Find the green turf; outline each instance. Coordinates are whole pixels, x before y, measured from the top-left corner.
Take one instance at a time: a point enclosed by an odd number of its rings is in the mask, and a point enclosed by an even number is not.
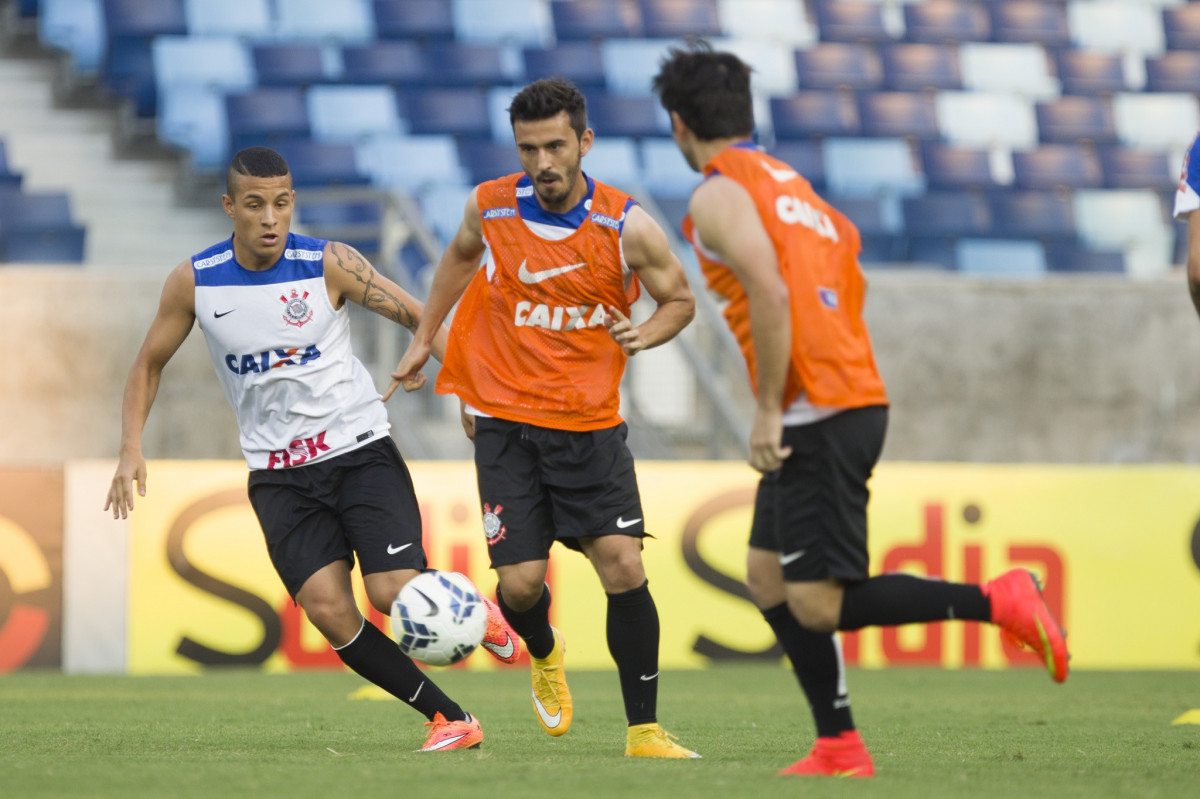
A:
[[[701,761],[634,761],[623,758],[623,721],[615,672],[570,672],[577,715],[571,732],[558,740],[543,735],[533,716],[526,672],[438,672],[435,678],[483,722],[486,738],[481,751],[413,754],[423,739],[422,718],[396,701],[352,701],[347,697],[364,683],[349,673],[271,675],[229,670],[200,677],[68,677],[44,672],[0,675],[0,797],[341,797],[634,797],[877,797],[927,799],[942,797],[1187,797],[1200,790],[1200,726],[1170,724],[1174,718],[1200,705],[1200,674],[1078,672],[1063,686],[1052,684],[1043,673],[915,670],[851,671],[850,680],[856,720],[876,760],[877,778],[865,781],[774,777],[774,772],[801,756],[811,742],[812,726],[792,675],[783,668],[742,666],[663,674],[659,718],[682,742],[705,755]]]

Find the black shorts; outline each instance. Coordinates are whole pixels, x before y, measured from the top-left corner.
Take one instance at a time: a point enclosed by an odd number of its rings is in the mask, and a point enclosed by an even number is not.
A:
[[[352,567],[357,554],[363,575],[400,569],[424,569],[427,564],[423,548],[421,518],[410,474],[393,440],[387,436],[350,452],[303,466],[285,469],[251,471],[248,483],[249,498],[264,532],[270,559],[293,599],[308,578],[328,564],[344,558]]]
[[[492,567],[546,559],[555,540],[579,551],[578,538],[617,534],[641,537],[646,535],[632,456],[626,445],[627,425],[586,432],[564,431],[489,417],[478,417],[475,430],[475,459],[485,534]]]
[[[886,432],[888,413],[887,406],[873,406],[844,411],[813,424],[785,427],[782,442],[793,450],[780,470],[763,476],[758,487],[749,545],[779,553],[785,581],[810,581],[833,577],[849,582],[868,578],[867,513],[869,494],[867,483],[880,456]]]

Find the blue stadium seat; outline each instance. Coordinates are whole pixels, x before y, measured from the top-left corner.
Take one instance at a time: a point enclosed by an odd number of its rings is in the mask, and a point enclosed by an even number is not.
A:
[[[473,188],[462,184],[452,183],[440,183],[431,185],[418,193],[417,198],[423,215],[433,229],[435,234],[443,245],[451,240],[461,225],[466,203]]]
[[[32,19],[36,17],[38,13],[39,0],[20,0],[16,5],[18,16],[24,19]]]
[[[1164,7],[1162,11],[1166,45],[1169,50],[1194,51],[1200,50],[1200,4],[1192,2],[1173,7]]]
[[[644,34],[640,9],[634,0],[552,0],[550,7],[555,32],[559,41],[614,38],[638,38]]]
[[[399,187],[411,192],[417,192],[432,184],[439,183],[467,184],[467,176],[459,163],[455,140],[446,134],[425,136],[378,137],[359,144],[357,151],[357,158],[360,169],[369,176],[374,185],[386,187]]]
[[[424,85],[431,80],[431,69],[418,45],[412,41],[382,40],[374,42],[347,46],[342,49],[343,70],[341,76],[342,82],[356,84],[392,84],[400,86]]]
[[[41,0],[40,12],[37,16],[38,39],[41,45],[62,50],[70,55],[72,69],[80,75],[95,75],[99,70],[105,53],[106,41],[101,0]]]
[[[319,141],[354,142],[375,136],[398,136],[403,130],[396,93],[391,86],[378,85],[364,86],[318,85],[307,89],[306,100],[312,136]]]
[[[297,198],[296,219],[308,235],[340,241],[353,247],[369,258],[376,256],[380,248],[380,230],[383,222],[384,210],[383,203],[378,201],[309,198],[303,193]]]
[[[864,136],[879,137],[912,137],[918,139],[936,140],[940,137],[935,98],[927,94],[896,92],[864,92],[858,97],[860,122]]]
[[[1004,237],[1073,240],[1076,234],[1073,204],[1069,193],[1057,191],[1000,191],[991,194],[991,207],[993,225],[996,235]]]
[[[661,61],[670,47],[678,42],[661,39],[610,39],[600,43],[601,57],[605,72],[607,89],[612,93],[639,96],[651,95],[652,79],[657,72]]]
[[[910,145],[900,138],[827,138],[822,144],[828,189],[831,194],[849,197],[910,196],[925,192],[925,182]]]
[[[660,138],[646,138],[641,143],[642,181],[654,196],[690,197],[691,193],[701,181],[701,175],[691,169],[672,139]]]
[[[903,221],[899,213],[889,213],[888,203],[874,197],[859,197],[831,196],[828,201],[853,223],[863,237],[894,237],[903,231]],[[893,244],[889,257],[898,257],[897,249]]]
[[[188,32],[192,35],[236,35],[251,39],[268,36],[272,26],[272,18],[268,0],[185,0],[185,12]]]
[[[957,0],[927,0],[926,2],[904,5],[905,39],[912,42],[933,43],[958,43],[968,41],[987,41],[991,38],[990,21],[985,5],[977,2],[961,2]]]
[[[679,38],[690,36],[716,37],[722,35],[716,0],[639,0],[645,37]]]
[[[1200,95],[1200,51],[1172,51],[1157,57],[1146,59],[1146,79],[1145,90],[1151,92],[1185,92]]]
[[[410,133],[419,135],[432,134],[451,134],[465,136],[490,136],[491,130],[487,97],[481,90],[466,88],[433,88],[402,91],[400,98],[400,107]]]
[[[320,45],[308,43],[280,43],[254,46],[252,55],[259,85],[268,86],[304,86],[323,82],[329,79],[325,69],[325,58],[323,49]]]
[[[774,133],[777,138],[800,139],[818,136],[855,136],[861,131],[857,110],[852,96],[836,92],[820,91],[800,91],[787,97],[770,99],[769,104]]]
[[[813,7],[814,14],[821,41],[838,42],[887,42],[895,39],[885,23],[882,4],[863,0],[815,0]]]
[[[256,82],[256,73],[245,45],[233,37],[168,36],[155,37],[151,47],[155,79],[158,89],[183,85],[208,87],[215,90],[240,91],[253,87]]]
[[[550,48],[525,48],[523,52],[526,80],[531,81],[556,76],[566,77],[586,92],[591,89],[604,89],[606,84],[605,71],[599,44],[589,41],[567,41]]]
[[[12,170],[8,164],[6,147],[4,142],[0,139],[0,190],[7,190],[11,188],[19,188],[23,179],[22,173]]]
[[[955,253],[958,272],[974,274],[989,278],[1035,278],[1043,276],[1047,270],[1046,252],[1043,243],[1035,240],[1003,240],[964,238],[955,243]]]
[[[0,261],[42,263],[67,262],[79,262],[83,261],[85,230],[72,221],[69,196],[64,193],[38,193],[0,192]]]
[[[455,37],[452,8],[449,0],[374,0],[373,11],[377,35],[381,38],[413,40],[449,40]]]
[[[984,149],[964,147],[938,142],[921,142],[919,148],[923,171],[930,189],[950,189],[993,188],[996,184],[992,172],[989,152]]]
[[[1058,77],[1062,85],[1063,92],[1069,94],[1109,94],[1127,90],[1121,54],[1089,50],[1069,49],[1058,50],[1055,57]]]
[[[990,19],[993,40],[997,42],[1016,43],[1037,43],[1049,47],[1067,47],[1071,44],[1066,8],[1063,4],[1038,0],[1005,0],[987,4],[991,15]]]
[[[506,143],[515,147],[515,140],[511,122],[509,109],[513,99],[520,89],[513,86],[496,86],[486,91],[485,102],[488,112],[489,124],[494,140]]]
[[[474,185],[505,175],[523,171],[513,143],[481,139],[466,139],[458,142],[458,161],[466,172],[470,183]],[[583,165],[586,172],[590,164],[590,160]]]
[[[1050,143],[1089,142],[1102,144],[1116,143],[1117,136],[1111,99],[1106,97],[1064,96],[1052,102],[1038,103],[1035,108],[1040,141]]]
[[[298,139],[279,144],[278,150],[288,163],[295,187],[328,187],[366,185],[370,179],[357,168],[355,145],[344,143],[320,142]]]
[[[656,100],[648,96],[619,96],[607,93],[594,93],[588,99],[589,124],[600,137],[615,136],[639,137],[646,136],[665,136],[670,134],[669,117]]]
[[[665,218],[665,228],[678,235],[682,235],[682,223],[688,211],[689,197],[663,196],[661,197],[652,197],[654,203],[662,213]]]
[[[1092,250],[1073,242],[1060,244],[1048,243],[1046,257],[1047,268],[1049,272],[1070,273],[1095,273],[1122,274],[1126,271],[1124,254],[1120,251]]]
[[[333,40],[343,42],[368,41],[376,38],[374,13],[369,0],[275,0],[275,32],[282,41],[324,41]]]
[[[817,192],[824,191],[826,180],[824,161],[820,146],[813,141],[799,140],[776,140],[774,147],[769,151],[771,155],[788,164],[810,183]]]
[[[958,261],[956,249],[956,240],[947,238],[919,238],[910,241],[905,260],[909,263],[923,267],[954,271],[958,270]]]
[[[958,48],[935,44],[897,44],[881,47],[883,71],[883,88],[898,91],[957,90],[963,87]]]
[[[193,169],[199,172],[213,172],[223,167],[228,160],[229,134],[223,93],[206,87],[185,85],[164,88],[159,99],[156,120],[156,133],[159,141],[181,148],[188,154]]]
[[[440,86],[485,86],[514,83],[515,76],[509,73],[500,46],[484,44],[461,44],[450,42],[435,42],[428,45],[425,53],[430,82]]]
[[[583,168],[590,175],[618,187],[631,190],[640,185],[643,175],[639,162],[635,139],[617,136],[606,136],[594,140],[592,148],[585,157]]]
[[[501,3],[494,0],[451,0],[456,40],[466,43],[510,44],[530,46],[546,46],[554,43],[553,25],[543,0],[505,0]]]
[[[806,50],[796,50],[795,55],[797,86],[801,89],[877,89],[883,87],[884,73],[876,47],[855,43],[823,43]]]
[[[262,145],[276,147],[295,139],[310,137],[310,128],[305,96],[299,89],[292,87],[260,87],[247,92],[231,94],[225,97],[226,113],[230,139],[230,148],[234,153],[250,145]]]
[[[1165,151],[1113,146],[1099,149],[1099,156],[1105,187],[1116,189],[1150,189],[1173,192],[1178,179],[1177,165],[1173,164]]]
[[[129,102],[136,117],[143,119],[155,116],[157,105],[157,95],[151,37],[124,36],[109,39],[106,52],[100,69],[102,83],[113,93]]]
[[[151,37],[164,34],[177,34],[182,35],[187,33],[187,18],[184,8],[183,0],[103,0],[105,28],[108,37]]]
[[[1103,183],[1098,158],[1093,151],[1080,145],[1070,144],[1045,144],[1027,151],[1017,151],[1013,153],[1014,187],[1024,189],[1078,188],[1099,188]]]
[[[956,191],[952,192],[932,192],[916,197],[907,197],[902,200],[904,227],[909,236],[916,237],[951,238],[989,235],[992,229],[990,209],[982,196],[973,192]]]

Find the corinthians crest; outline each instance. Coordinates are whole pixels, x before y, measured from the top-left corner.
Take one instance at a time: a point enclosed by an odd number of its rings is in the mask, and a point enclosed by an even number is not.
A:
[[[493,509],[489,503],[483,503],[483,523],[485,535],[489,546],[493,546],[505,537],[506,528],[501,521],[499,515],[503,510],[503,506],[498,504]]]
[[[309,295],[309,291],[305,291],[301,294],[293,288],[289,294],[280,295],[280,300],[285,304],[284,321],[290,325],[301,327],[312,318],[313,312],[306,300]]]

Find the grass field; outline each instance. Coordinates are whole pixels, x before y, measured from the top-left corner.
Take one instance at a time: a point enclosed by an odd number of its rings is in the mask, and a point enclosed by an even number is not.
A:
[[[615,672],[569,672],[576,708],[572,731],[558,740],[544,736],[532,715],[527,672],[438,672],[435,679],[483,722],[486,737],[481,751],[414,754],[423,739],[422,718],[396,701],[353,701],[349,696],[365,684],[350,673],[268,674],[230,670],[199,677],[66,677],[42,672],[0,675],[0,797],[332,797],[666,797],[877,797],[927,799],[942,797],[1187,797],[1200,793],[1200,725],[1172,725],[1172,720],[1200,705],[1200,674],[1081,672],[1059,687],[1041,673],[915,670],[854,671],[849,675],[857,722],[877,762],[874,781],[774,777],[774,772],[801,756],[811,743],[812,725],[791,673],[781,667],[741,666],[663,674],[659,719],[687,745],[704,754],[700,761],[634,761],[623,758],[623,720]]]

